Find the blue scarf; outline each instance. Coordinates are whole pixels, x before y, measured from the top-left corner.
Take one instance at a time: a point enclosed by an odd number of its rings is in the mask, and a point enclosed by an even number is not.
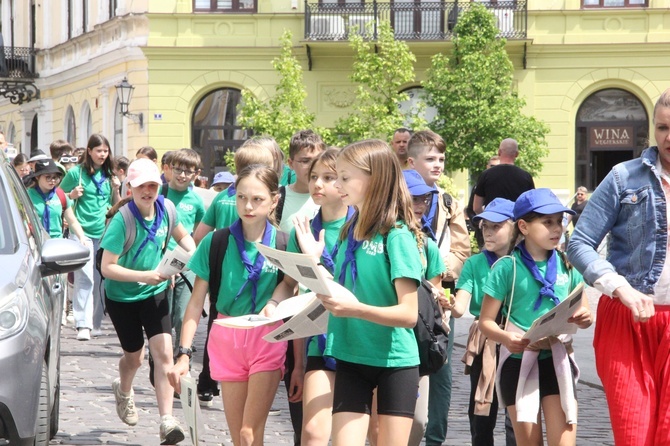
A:
[[[330,273],[334,272],[334,258],[336,257],[339,247],[339,242],[335,243],[330,253],[325,245],[321,258],[323,264]],[[323,228],[322,213],[320,209],[314,218],[311,223],[312,232],[315,239],[318,240],[319,234]],[[350,220],[355,213],[355,209],[353,206],[349,206],[347,210],[346,218],[345,222]]]
[[[233,182],[226,190],[227,196],[230,197],[234,196],[236,194],[236,190],[235,185]]]
[[[484,250],[481,251],[485,256],[487,260],[489,267],[492,267],[494,263],[498,260],[498,256],[493,252],[484,249]]]
[[[251,312],[255,314],[256,310],[257,285],[266,258],[259,252],[253,265],[246,252],[244,244],[244,239],[241,220],[237,219],[229,228],[231,234],[234,238],[240,256],[248,274],[248,277],[236,295],[235,300],[242,294],[248,284],[251,284]],[[261,243],[266,246],[270,246],[273,233],[273,227],[270,223],[266,221],[265,231]]]
[[[45,229],[48,233],[50,230],[50,209],[49,202],[53,197],[55,193],[55,187],[47,194],[42,193],[40,188],[37,184],[34,189],[36,190],[45,203],[45,209],[42,218],[42,222]]]
[[[102,187],[105,181],[108,179],[105,173],[101,168],[100,170],[100,174],[101,176],[99,181],[94,178],[95,172],[91,175],[90,176],[90,177],[92,181],[95,185],[100,196],[105,197],[105,194]]]
[[[540,293],[534,305],[534,310],[538,310],[542,302],[543,297],[549,298],[557,306],[561,301],[555,296],[554,287],[557,276],[557,253],[553,249],[547,261],[547,266],[545,276],[543,277],[536,263],[525,247],[525,241],[521,241],[516,248],[520,253],[521,260],[531,273],[533,277],[541,286]]]
[[[160,247],[155,240],[157,232],[161,225],[166,211],[163,199],[163,196],[159,195],[154,205],[155,207],[155,218],[150,228],[147,224],[147,222],[141,214],[133,199],[128,204],[132,214],[142,227],[146,231],[148,235],[142,242],[132,259],[132,263],[134,263],[141,252],[150,241],[156,245],[160,250]],[[167,236],[168,240],[170,236],[169,233]],[[165,243],[167,243],[167,239],[166,239]]]
[[[426,235],[430,237],[433,241],[437,242],[437,240],[433,230],[425,215],[422,217],[420,222],[422,226],[422,232]]]
[[[353,287],[352,291],[355,291],[355,284],[357,277],[357,271],[355,255],[355,251],[362,245],[363,241],[357,241],[354,237],[354,229],[356,225],[359,214],[355,214],[352,218],[352,222],[349,228],[347,238],[347,247],[345,253],[345,258],[343,262],[338,280],[339,283],[344,286],[346,277],[347,266],[351,263],[351,275]]]
[[[432,224],[435,217],[438,206],[438,197],[439,193],[433,193],[432,195],[432,199],[430,209],[429,208],[427,215],[426,213],[422,219],[422,224],[423,222],[423,218],[425,218],[425,224],[432,228]]]

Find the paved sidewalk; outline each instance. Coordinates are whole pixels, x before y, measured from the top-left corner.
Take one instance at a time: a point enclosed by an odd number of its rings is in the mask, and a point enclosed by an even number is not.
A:
[[[131,427],[122,423],[116,415],[111,383],[117,375],[120,347],[111,323],[106,319],[103,325],[103,335],[88,342],[75,341],[76,332],[70,327],[63,327],[61,375],[60,429],[58,435],[51,441],[52,445],[155,445],[159,443],[159,418],[154,395],[148,380],[148,367],[146,363],[141,367],[135,380],[135,400],[140,416],[138,425]],[[604,395],[599,388],[581,384],[577,390],[580,406],[577,445],[613,445]],[[463,446],[471,444],[467,414],[467,401],[469,389],[469,379],[463,375],[460,360],[464,350],[457,341],[454,353],[454,385],[448,439],[445,444]],[[265,436],[265,445],[282,445],[293,444],[291,424],[289,418],[285,393],[281,385],[273,407],[282,409],[279,416],[269,416]],[[222,408],[221,398],[216,397],[212,408],[203,408],[204,433],[201,438],[201,444],[212,445],[231,445]],[[201,322],[196,339],[197,352],[194,356],[194,372],[196,376],[200,369],[204,338],[204,323]],[[501,415],[495,444],[504,445],[503,421]],[[180,403],[176,400],[174,414],[184,424]],[[463,334],[461,326],[464,322],[458,324],[457,335]],[[190,444],[188,437],[182,444]]]

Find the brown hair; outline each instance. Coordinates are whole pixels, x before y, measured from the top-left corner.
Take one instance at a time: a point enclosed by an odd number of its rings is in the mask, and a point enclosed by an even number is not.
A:
[[[142,155],[146,157],[154,162],[157,162],[158,158],[157,152],[156,151],[153,147],[149,146],[144,146],[139,149],[138,149],[136,153],[136,157],[140,155]]]
[[[49,147],[51,158],[55,160],[59,160],[63,155],[67,153],[71,154],[74,152],[74,148],[65,140],[60,139],[52,142]]]
[[[254,177],[263,183],[267,188],[273,200],[279,193],[279,179],[276,172],[270,166],[259,164],[252,164],[241,170],[237,175],[235,183],[236,189],[242,180],[249,177]],[[275,213],[276,205],[268,215],[268,220],[276,227],[277,223],[275,219]]]
[[[363,204],[357,213],[358,218],[354,230],[354,237],[358,240],[369,240],[378,233],[385,235],[395,226],[398,220],[403,221],[422,246],[423,236],[419,225],[413,212],[412,199],[403,176],[401,167],[397,157],[386,142],[376,139],[372,139],[352,143],[343,149],[338,158],[365,172],[370,178]],[[340,235],[340,239],[345,239],[353,219],[343,226]]]
[[[90,151],[100,146],[106,146],[109,151],[108,155],[101,167],[104,174],[109,178],[113,175],[112,168],[113,166],[111,154],[111,148],[108,139],[100,134],[92,134],[89,138],[86,149],[83,154],[80,162],[82,165],[82,169],[86,171],[89,175],[93,175],[95,172],[95,165],[90,155]]]
[[[336,162],[337,158],[341,151],[341,149],[337,147],[329,147],[311,162],[308,174],[311,175],[312,171],[318,162],[322,164],[331,171],[336,172]]]
[[[289,145],[289,157],[292,161],[299,151],[306,148],[310,151],[316,151],[319,153],[325,150],[326,146],[321,137],[316,133],[309,129],[299,131],[292,136]]]
[[[200,169],[201,161],[200,155],[194,150],[189,148],[184,148],[170,153],[169,160],[169,165],[178,167],[182,166],[186,167],[190,169],[196,170]]]
[[[284,154],[275,139],[270,136],[255,136],[245,141],[241,146],[251,145],[263,147],[267,149],[272,153],[273,159],[273,167],[280,178],[284,170],[283,169]]]
[[[274,166],[274,160],[272,151],[262,144],[253,143],[244,144],[236,150],[234,155],[235,171],[239,172],[251,165],[258,164],[266,166],[272,169]]]
[[[433,147],[440,153],[445,153],[446,145],[443,139],[436,133],[430,130],[422,130],[414,133],[410,138],[408,144],[408,157],[416,158],[423,153],[425,146]]]

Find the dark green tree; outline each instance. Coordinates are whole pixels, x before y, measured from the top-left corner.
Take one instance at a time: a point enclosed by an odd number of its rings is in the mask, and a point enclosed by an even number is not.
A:
[[[496,154],[500,141],[506,138],[514,138],[519,142],[520,154],[516,164],[535,175],[539,173],[542,167],[541,159],[548,154],[545,137],[550,130],[546,124],[522,113],[526,101],[518,95],[513,86],[513,66],[505,49],[505,39],[496,37],[499,32],[493,14],[482,5],[473,3],[470,9],[461,15],[455,28],[454,49],[450,58],[442,54],[434,55],[424,86],[426,93],[426,102],[437,109],[437,118],[429,124],[430,128],[442,136],[447,144],[447,157],[449,169],[469,169],[472,175],[477,175],[484,170],[489,157]]]

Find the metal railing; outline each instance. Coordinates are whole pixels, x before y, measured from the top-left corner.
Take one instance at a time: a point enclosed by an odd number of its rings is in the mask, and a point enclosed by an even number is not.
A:
[[[38,77],[35,68],[35,50],[31,48],[23,47],[4,46],[0,52],[0,78],[23,79],[32,79]]]
[[[348,40],[350,33],[357,32],[373,40],[377,38],[377,26],[380,21],[390,21],[393,28],[396,39],[412,41],[448,40],[453,37],[453,29],[460,15],[471,7],[471,1],[461,0],[434,2],[379,2],[375,0],[362,3],[311,3],[305,0],[305,40],[329,41]],[[498,1],[494,3],[481,2],[495,15],[500,32],[499,37],[510,39],[522,39],[526,37],[527,29],[527,5],[526,0]]]

